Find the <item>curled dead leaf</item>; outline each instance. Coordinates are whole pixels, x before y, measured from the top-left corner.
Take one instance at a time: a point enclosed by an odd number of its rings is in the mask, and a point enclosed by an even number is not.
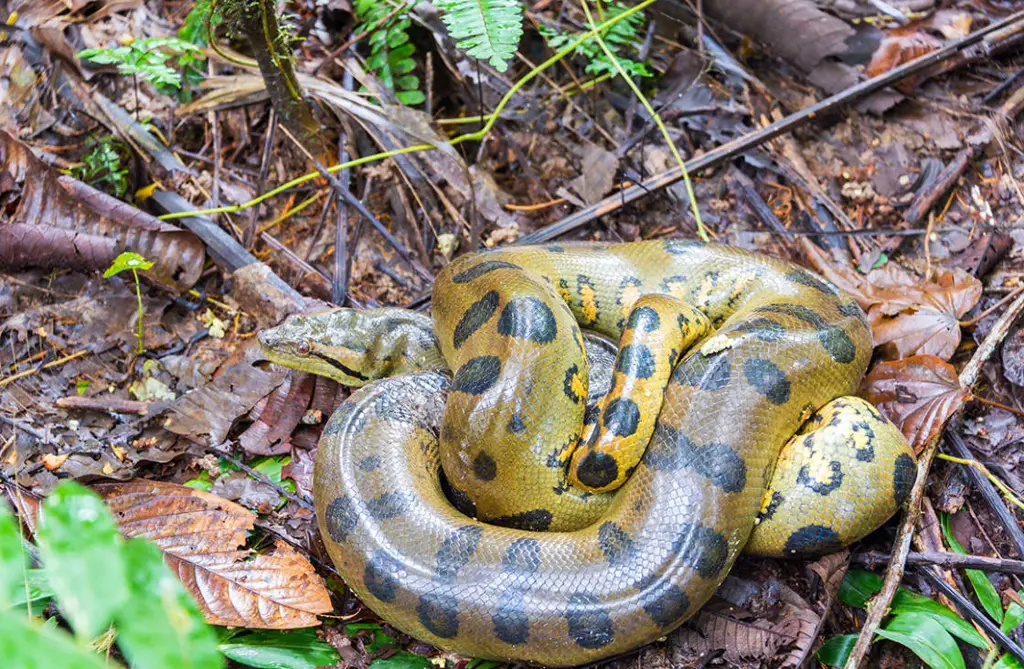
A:
[[[942,430],[947,420],[963,403],[971,398],[970,390],[961,386],[957,373],[953,367],[937,357],[928,355],[919,355],[900,360],[880,363],[873,368],[862,382],[859,394],[877,406],[881,412],[900,428],[910,444],[918,453]]]
[[[200,605],[208,622],[217,625],[266,629],[290,629],[319,625],[317,615],[329,612],[332,608],[328,591],[307,558],[283,542],[276,540],[271,551],[259,552],[244,548],[247,533],[254,527],[255,514],[241,506],[217,496],[182,485],[137,479],[124,483],[101,484],[94,487],[114,513],[125,536],[147,538],[163,550],[166,561]]]
[[[148,214],[58,172],[34,155],[28,147],[7,133],[0,131],[0,193],[5,194],[13,210],[0,227],[0,267],[12,268],[34,266],[96,270],[105,270],[122,251],[134,251],[154,262],[154,267],[140,276],[177,292],[184,291],[198,281],[205,259],[205,247],[196,235],[161,222]]]

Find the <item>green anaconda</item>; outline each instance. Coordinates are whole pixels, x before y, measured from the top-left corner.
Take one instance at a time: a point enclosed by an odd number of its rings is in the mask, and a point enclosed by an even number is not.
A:
[[[401,309],[339,310],[296,316],[259,336],[269,360],[359,386],[325,426],[316,461],[315,498],[320,530],[339,572],[362,600],[388,622],[417,638],[466,655],[566,666],[617,654],[661,637],[697,611],[723,580],[741,550],[770,556],[828,552],[859,539],[890,517],[904,500],[916,473],[913,456],[899,432],[870,405],[852,397],[872,355],[871,334],[860,308],[828,282],[797,266],[723,246],[666,240],[613,245],[591,243],[508,248],[460,257],[439,273],[433,293],[433,318]],[[591,393],[585,329],[620,341],[615,361],[603,363],[608,394]]]

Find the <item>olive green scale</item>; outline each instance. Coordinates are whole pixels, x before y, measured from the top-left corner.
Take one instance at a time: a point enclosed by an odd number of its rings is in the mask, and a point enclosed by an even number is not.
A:
[[[317,457],[314,493],[322,535],[338,570],[363,601],[387,621],[417,638],[465,655],[567,666],[614,655],[659,638],[696,612],[723,580],[741,549],[768,555],[815,554],[850,544],[883,523],[902,503],[914,479],[915,461],[900,432],[865,402],[852,397],[871,357],[871,336],[861,309],[827,282],[800,267],[726,247],[669,240],[616,245],[574,244],[503,249],[460,257],[438,275],[433,297],[433,318],[401,310],[340,310],[295,317],[259,335],[268,359],[356,386],[367,384],[340,407],[324,430]],[[624,341],[617,357],[590,370],[584,329]],[[595,493],[572,484],[576,480],[618,485],[618,491]],[[611,393],[601,398],[588,386],[601,374]],[[693,320],[709,324],[689,327],[683,322],[688,307]],[[581,434],[602,434],[581,447]]]

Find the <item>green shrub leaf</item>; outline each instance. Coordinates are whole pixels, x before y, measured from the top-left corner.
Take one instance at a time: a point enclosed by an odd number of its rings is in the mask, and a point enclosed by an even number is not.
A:
[[[400,652],[390,657],[374,659],[370,664],[369,669],[432,669],[434,666],[430,659],[425,657],[404,652]]]
[[[104,660],[86,648],[76,645],[70,636],[48,625],[40,625],[17,611],[0,611],[0,656],[5,667],[16,667],[20,669],[51,669],[55,667],[62,669],[117,669],[119,665]]]
[[[339,661],[339,656],[334,647],[320,640],[311,628],[287,632],[273,631],[261,631],[234,636],[219,645],[219,649],[228,658],[243,665],[269,669],[313,669],[324,666],[332,666]]]
[[[837,667],[844,666],[858,638],[858,634],[848,634],[828,638],[815,655],[819,661],[828,666]]]
[[[444,12],[442,18],[457,46],[465,50],[471,56],[487,62],[499,72],[505,72],[522,36],[522,5],[520,0],[434,0],[434,4]]]
[[[155,263],[146,260],[144,257],[137,253],[125,251],[119,254],[111,265],[104,273],[104,278],[109,278],[124,271],[129,270],[145,271],[151,269]]]
[[[105,629],[129,595],[122,554],[122,541],[115,519],[97,494],[72,481],[66,481],[57,486],[43,503],[37,534],[41,557],[46,567],[48,579],[62,612],[79,638],[93,638]]]
[[[1001,625],[1003,618],[1003,611],[1000,596],[984,572],[974,569],[965,569],[965,572],[980,603],[989,616]],[[967,554],[967,552],[955,537],[951,529],[950,516],[943,512],[940,517],[942,532],[946,541],[954,552],[961,554]]]
[[[883,579],[872,572],[860,569],[850,569],[845,576],[840,586],[838,596],[841,602],[851,607],[863,609],[872,596],[882,589]]]
[[[920,613],[905,613],[895,617],[882,629],[877,630],[876,634],[882,638],[899,643],[910,650],[933,669],[965,669],[964,660],[954,639],[935,619]]]
[[[131,595],[116,615],[116,624],[119,631],[118,644],[135,669],[163,669],[171,667],[186,669],[217,669],[223,666],[223,660],[218,651],[216,637],[212,629],[205,623],[197,606],[163,561],[162,553],[156,546],[142,539],[132,539],[125,544],[123,551]]]
[[[5,503],[0,503],[0,608],[6,608],[16,603],[19,598],[25,599],[26,558],[21,536],[16,522]]]
[[[904,589],[900,588],[894,597],[891,606],[891,614],[896,615],[907,613],[917,613],[928,616],[937,622],[951,634],[965,642],[978,648],[987,650],[989,645],[973,626],[947,607],[936,601]]]

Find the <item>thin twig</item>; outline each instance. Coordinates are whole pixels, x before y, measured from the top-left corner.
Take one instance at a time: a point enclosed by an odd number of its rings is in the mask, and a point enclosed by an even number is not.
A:
[[[905,515],[899,528],[881,590],[871,601],[866,619],[844,669],[859,669],[867,656],[876,631],[889,610],[890,605],[903,577],[905,565],[921,509],[921,503],[931,464],[935,456],[942,432],[925,447],[918,464],[916,479],[913,486]],[[959,376],[961,386],[971,388],[979,378],[982,364],[990,358],[1008,333],[1013,323],[1024,308],[1024,294],[1021,294],[994,325],[990,333],[979,346]],[[947,423],[959,417],[962,407]],[[951,432],[950,439],[957,436]]]
[[[911,552],[907,555],[906,564],[911,565],[931,565],[941,567],[945,569],[976,569],[989,572],[1024,575],[1024,561],[1019,560],[935,551]],[[885,563],[890,559],[890,555],[879,552],[856,553],[853,557],[853,561],[861,565],[870,567]]]

